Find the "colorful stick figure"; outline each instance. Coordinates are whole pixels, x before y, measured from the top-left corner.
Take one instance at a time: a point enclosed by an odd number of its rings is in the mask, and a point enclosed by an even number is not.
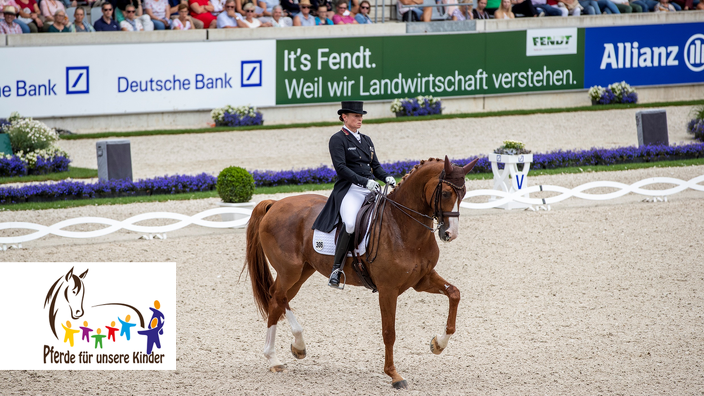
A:
[[[159,310],[160,308],[160,303],[157,299],[154,302],[154,308],[149,307],[151,308],[150,309],[153,313],[152,317],[150,320],[150,324],[149,328],[161,327],[161,323],[163,322],[164,318],[164,314]],[[151,325],[154,319],[158,319],[158,324],[156,325]],[[163,335],[163,330],[159,333]]]
[[[158,322],[157,318],[153,318],[149,325],[150,329],[142,331],[138,331],[138,333],[147,336],[147,353],[148,355],[152,353],[152,349],[155,344],[160,350],[160,343],[159,334],[163,334],[162,328],[164,324],[164,321]]]
[[[95,338],[95,349],[97,349],[99,343],[101,349],[103,348],[102,339],[106,337],[106,335],[101,335],[101,329],[99,328],[96,330],[97,334],[90,337]]]
[[[65,327],[62,323],[62,326],[66,332],[65,334],[64,343],[68,341],[69,341],[71,347],[75,346],[74,345],[74,335],[80,331],[71,329],[71,325],[70,321],[66,321],[66,325]]]
[[[89,344],[90,342],[90,337],[89,333],[93,331],[93,329],[88,328],[88,322],[86,321],[83,322],[83,327],[79,327],[82,331],[82,336],[81,340],[85,339]]]
[[[130,328],[136,326],[136,324],[129,323],[130,319],[130,315],[127,315],[124,321],[118,317],[118,319],[122,325],[120,335],[121,336],[125,335],[127,340],[129,341],[130,339]]]
[[[108,341],[112,336],[113,342],[117,341],[115,339],[115,334],[118,329],[114,327],[115,325],[115,321],[112,321],[110,325],[111,326],[106,326],[109,332],[108,335]]]

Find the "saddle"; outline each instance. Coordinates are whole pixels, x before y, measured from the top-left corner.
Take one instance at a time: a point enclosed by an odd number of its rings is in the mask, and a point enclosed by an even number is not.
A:
[[[376,259],[378,252],[378,241],[381,229],[381,224],[383,217],[383,210],[385,206],[385,200],[381,199],[384,196],[378,192],[374,192],[366,197],[364,202],[357,215],[355,223],[355,232],[353,238],[353,246],[358,246],[363,243],[368,229],[369,232],[365,247],[366,255],[366,261],[369,265]],[[361,256],[353,253],[353,261],[352,266],[355,271],[361,280],[364,286],[376,293],[377,289]]]

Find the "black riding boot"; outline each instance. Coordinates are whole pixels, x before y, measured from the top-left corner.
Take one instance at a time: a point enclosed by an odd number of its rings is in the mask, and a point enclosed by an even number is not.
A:
[[[329,280],[328,286],[339,289],[343,289],[339,286],[340,282],[340,276],[343,271],[344,264],[346,260],[352,235],[353,234],[347,233],[344,228],[341,232],[336,248],[334,259],[334,263]]]

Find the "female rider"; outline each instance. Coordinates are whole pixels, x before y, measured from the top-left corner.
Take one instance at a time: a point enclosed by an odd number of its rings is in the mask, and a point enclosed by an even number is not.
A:
[[[345,224],[341,232],[336,247],[333,267],[328,286],[339,289],[340,278],[355,225],[356,216],[364,201],[365,197],[373,191],[378,191],[380,187],[375,179],[382,180],[387,184],[393,186],[397,185],[395,179],[384,171],[376,157],[374,145],[369,137],[358,132],[364,116],[363,101],[343,101],[338,112],[339,118],[344,124],[341,130],[331,137],[329,143],[329,149],[333,165],[337,173],[337,179],[330,197],[315,222],[312,228],[327,233],[333,231],[340,220]]]

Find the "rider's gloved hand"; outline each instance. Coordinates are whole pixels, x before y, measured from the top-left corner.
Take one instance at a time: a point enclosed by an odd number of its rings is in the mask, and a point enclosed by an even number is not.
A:
[[[366,188],[373,192],[375,191],[379,191],[380,190],[380,186],[375,180],[369,179],[367,183]]]
[[[396,181],[394,177],[390,176],[388,176],[387,178],[386,176],[385,182],[386,184],[391,186],[394,187],[396,186]]]

